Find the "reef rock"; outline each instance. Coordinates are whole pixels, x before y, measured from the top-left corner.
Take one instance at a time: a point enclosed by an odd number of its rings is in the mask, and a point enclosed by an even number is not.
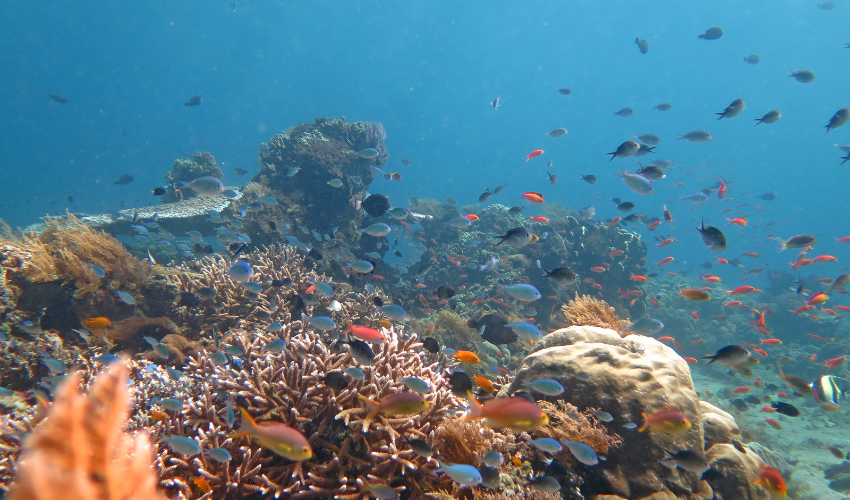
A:
[[[721,443],[732,444],[734,440],[739,440],[741,432],[734,417],[728,413],[704,401],[700,401],[699,404],[702,417],[702,421],[704,434],[705,448],[709,449],[716,444]]]
[[[652,338],[634,335],[623,338],[614,330],[585,326],[573,326],[545,336],[521,365],[513,381],[503,394],[523,390],[523,383],[545,378],[554,378],[568,388],[561,398],[581,409],[597,408],[615,417],[608,425],[623,438],[622,443],[608,452],[606,460],[582,473],[584,481],[582,492],[586,497],[613,493],[632,499],[666,497],[692,500],[712,498],[712,491],[706,482],[686,471],[673,472],[659,461],[666,457],[664,450],[704,450],[703,432],[699,401],[694,388],[687,363],[672,349]],[[673,404],[693,423],[690,429],[678,435],[649,431],[623,430],[622,425],[629,423],[642,424],[642,413],[649,414]]]
[[[753,452],[741,453],[733,445],[720,443],[714,446],[705,454],[712,468],[720,474],[710,476],[714,478],[708,480],[717,497],[726,500],[738,499],[761,500],[769,500],[770,496],[764,488],[753,484],[758,478],[762,462],[759,456]]]

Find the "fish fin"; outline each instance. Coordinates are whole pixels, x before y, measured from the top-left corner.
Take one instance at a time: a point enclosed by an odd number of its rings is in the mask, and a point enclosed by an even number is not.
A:
[[[228,436],[232,438],[245,437],[254,434],[258,426],[257,422],[251,416],[244,407],[239,407],[242,418],[239,429],[234,433]]]
[[[649,421],[645,412],[642,412],[641,415],[642,416],[644,420],[642,424],[637,430],[639,432],[644,432],[648,427]]]
[[[464,418],[467,419],[473,419],[483,417],[483,405],[476,400],[473,395],[471,391],[467,391],[467,397],[471,403],[469,411]]]
[[[380,413],[381,407],[380,402],[371,400],[362,395],[358,395],[358,398],[364,401],[368,408],[369,412],[366,417],[367,420],[372,418],[376,416]]]

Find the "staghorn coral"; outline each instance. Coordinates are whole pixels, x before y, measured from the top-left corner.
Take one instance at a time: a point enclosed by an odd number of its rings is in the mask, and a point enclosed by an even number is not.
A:
[[[39,234],[28,233],[18,241],[9,242],[30,255],[21,268],[20,273],[31,282],[39,283],[61,280],[67,283],[75,283],[74,298],[92,300],[103,297],[115,290],[136,291],[147,282],[151,275],[151,267],[149,263],[141,261],[134,256],[114,237],[104,232],[93,229],[79,221],[75,216],[69,214],[65,219],[46,218],[46,228]],[[100,267],[106,274],[100,279],[92,269],[91,264]]]
[[[239,370],[235,365],[217,366],[205,351],[191,361],[179,381],[170,381],[167,375],[156,372],[143,374],[139,396],[141,402],[179,387],[185,389],[183,411],[157,423],[146,412],[134,415],[135,425],[152,427],[155,436],[191,436],[204,450],[223,446],[234,458],[229,464],[218,464],[205,456],[181,457],[162,445],[157,460],[165,488],[186,498],[196,498],[202,495],[191,486],[193,478],[200,475],[211,485],[213,498],[239,498],[252,493],[289,495],[293,498],[359,498],[356,480],[361,477],[399,487],[413,487],[413,478],[430,474],[435,466],[410,450],[403,440],[417,438],[433,441],[437,424],[446,418],[448,410],[456,404],[436,366],[424,366],[415,335],[404,337],[394,330],[384,330],[389,340],[378,347],[373,367],[362,366],[367,378],[361,381],[349,380],[348,387],[337,391],[322,384],[327,373],[355,365],[347,350],[335,350],[325,345],[317,333],[297,330],[304,326],[297,321],[273,335],[262,331],[236,330],[226,339],[245,353]],[[259,420],[274,419],[300,429],[309,439],[316,455],[305,462],[290,462],[264,449],[248,438],[232,439],[225,401],[218,398],[222,394],[231,395],[235,405],[243,405]],[[432,405],[419,415],[364,420],[367,412],[359,397],[378,399],[403,389],[400,379],[411,374],[427,380],[435,390],[425,397]],[[286,341],[286,348],[279,354],[268,353],[263,346],[278,338]]]
[[[77,373],[70,375],[58,392],[56,400],[49,409],[46,420],[35,428],[32,434],[26,439],[15,484],[9,495],[10,500],[50,500],[58,498],[73,500],[105,500],[118,498],[132,500],[157,500],[165,498],[156,490],[157,478],[151,466],[152,452],[146,433],[140,432],[134,436],[123,431],[130,409],[130,397],[127,379],[127,366],[121,361],[100,374],[92,385],[87,396],[80,391],[81,375]]]
[[[0,416],[0,496],[7,494],[19,468],[19,458],[24,437],[33,432],[33,414],[31,413],[17,419],[13,418],[9,415],[4,415]]]
[[[603,300],[597,299],[587,295],[579,296],[577,292],[574,298],[567,304],[562,306],[560,310],[569,326],[593,326],[615,330],[623,337],[629,334],[623,330],[631,324],[628,320],[621,319],[613,307]]]

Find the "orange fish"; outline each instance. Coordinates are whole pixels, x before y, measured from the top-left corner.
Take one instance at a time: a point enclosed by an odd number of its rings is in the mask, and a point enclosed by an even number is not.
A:
[[[718,177],[720,180],[721,184],[718,190],[717,195],[718,193],[718,198],[723,198],[726,192],[727,187],[725,182],[722,178]]]
[[[480,219],[479,216],[478,216],[474,214],[468,214],[463,217],[471,221],[477,221]]]
[[[234,438],[249,436],[256,438],[258,444],[269,449],[279,455],[293,461],[300,461],[309,459],[313,457],[313,451],[306,437],[298,430],[279,422],[267,421],[257,423],[245,409],[240,407],[242,418],[241,426],[229,437]]]
[[[696,358],[690,357],[684,357],[685,361],[692,364],[694,363],[698,363],[698,361]]]
[[[483,405],[470,395],[471,405],[465,419],[485,418],[485,425],[496,429],[507,428],[519,432],[525,431],[530,432],[549,423],[549,419],[546,413],[535,404],[520,396],[498,398],[487,401]]]
[[[781,426],[779,422],[773,419],[765,419],[765,422],[777,429],[781,429]]]
[[[473,375],[473,379],[480,388],[486,392],[491,392],[489,393],[495,392],[495,388],[490,380],[485,377],[478,375]]]
[[[544,154],[544,150],[535,150],[530,153],[527,156],[526,162],[527,162],[531,159],[535,158]]]
[[[638,429],[639,433],[649,429],[655,431],[661,431],[673,434],[679,434],[685,432],[690,429],[692,425],[688,418],[676,407],[671,405],[664,409],[660,409],[647,416],[645,412],[642,413],[644,420],[643,424]]]
[[[631,274],[630,279],[635,281],[642,282],[648,282],[649,280],[647,277],[640,275]]]
[[[811,305],[819,305],[825,303],[829,298],[827,294],[823,292],[818,292],[810,297],[806,304]]]
[[[689,300],[700,301],[707,301],[711,299],[711,296],[706,292],[701,290],[693,289],[680,289],[679,294],[678,294]]]
[[[102,317],[93,317],[83,322],[83,326],[87,329],[91,330],[96,329],[103,329],[107,328],[113,324],[108,318]]]
[[[606,271],[605,267],[599,266],[595,266],[590,269],[593,272],[601,273]]]
[[[193,481],[205,495],[212,491],[212,488],[206,480],[205,478],[198,476],[200,477],[195,477]]]
[[[695,319],[699,320],[700,319],[696,311],[692,311],[691,314],[691,316]]]
[[[756,485],[760,485],[767,490],[771,497],[776,498],[783,498],[787,496],[787,487],[785,482],[778,470],[770,466],[764,466],[760,471],[759,478],[752,484]]]
[[[616,216],[612,221],[608,223],[608,226],[613,226],[620,222],[621,218],[620,216]]]
[[[753,293],[761,293],[762,291],[752,286],[740,286],[732,290],[726,290],[729,296]]]
[[[848,359],[844,356],[835,358],[824,361],[824,364],[823,368],[827,370],[832,370],[837,368],[845,364]]]
[[[671,256],[669,257],[667,257],[656,263],[656,266],[661,266],[673,261],[675,259]]]
[[[673,238],[669,238],[662,241],[658,244],[657,243],[656,247],[662,247],[670,244],[675,241],[678,241]]]
[[[401,391],[389,395],[378,401],[373,401],[361,396],[359,397],[366,402],[369,412],[366,418],[370,419],[380,414],[384,416],[391,417],[398,415],[405,415],[416,414],[421,412],[428,408],[429,404],[422,395],[411,391]]]
[[[613,257],[618,256],[624,254],[624,250],[620,249],[613,252],[609,253],[609,256]]]
[[[545,223],[549,222],[549,219],[543,216],[536,216],[534,217],[530,217],[530,220],[534,222]]]
[[[386,340],[385,336],[380,332],[372,328],[361,326],[356,326],[349,322],[348,327],[344,332],[346,334],[350,334],[362,341],[372,343],[378,343]]]
[[[661,221],[655,221],[653,222],[647,226],[647,230],[652,231],[661,224]]]
[[[479,357],[474,353],[470,351],[457,351],[454,355],[455,359],[461,362],[469,364],[476,364],[480,362]]]
[[[751,388],[746,386],[742,386],[734,389],[731,391],[735,394],[747,393],[751,391]]]
[[[534,192],[526,192],[521,195],[521,197],[526,199],[536,204],[544,204],[545,202],[543,199],[542,194]]]
[[[835,257],[830,255],[822,255],[813,259],[813,262],[836,262],[839,260]]]
[[[727,218],[728,223],[726,224],[735,224],[740,226],[745,227],[748,225],[748,221],[744,218],[735,218],[733,219]]]
[[[763,339],[759,342],[762,344],[773,345],[778,345],[783,343],[780,339],[768,338],[770,339]]]

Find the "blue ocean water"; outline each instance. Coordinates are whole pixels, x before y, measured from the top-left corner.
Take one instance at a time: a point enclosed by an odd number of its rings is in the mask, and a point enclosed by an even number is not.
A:
[[[779,195],[755,220],[786,220],[783,235],[809,231],[832,237],[844,194],[838,144],[850,143],[845,128],[824,135],[824,126],[835,111],[847,105],[850,50],[844,48],[846,4],[826,12],[813,2],[677,2],[661,6],[640,2],[562,2],[405,4],[377,1],[292,3],[238,1],[184,2],[179,5],[58,2],[5,2],[1,7],[3,76],[0,91],[4,112],[0,130],[4,200],[0,215],[13,226],[29,225],[42,215],[70,210],[90,213],[155,202],[150,192],[182,150],[210,150],[228,173],[225,182],[238,183],[231,166],[255,171],[257,145],[288,127],[325,115],[380,122],[387,128],[391,163],[404,173],[404,181],[379,187],[403,205],[407,194],[473,202],[484,188],[510,182],[509,199],[531,189],[572,209],[595,203],[600,217],[617,216],[608,197],[638,198],[638,210],[659,212],[661,200],[691,194],[727,170],[731,196],[754,205],[753,195],[772,190]],[[616,176],[616,169],[637,166],[630,158],[611,161],[604,155],[635,134],[652,132],[664,139],[654,156],[701,168],[682,180],[688,186],[647,197],[632,195]],[[714,114],[740,96],[748,105],[740,117],[716,122]],[[715,139],[702,145],[676,140],[677,133],[706,128]],[[779,123],[754,127],[752,119],[776,108],[784,114]],[[699,40],[696,35],[713,26],[722,26],[726,34],[717,41]],[[800,84],[787,74],[806,68],[818,76],[812,84]],[[687,202],[673,201],[669,207],[679,219],[692,218]],[[550,187],[543,166],[550,159],[560,182]],[[543,134],[556,127],[568,128],[568,136],[556,140]],[[112,183],[122,173],[131,173],[136,181],[123,187]],[[189,108],[182,104],[193,94],[203,96],[203,105]],[[524,156],[533,149],[545,149],[545,155],[525,164]],[[640,54],[633,38],[649,40],[649,54]],[[592,187],[577,180],[590,172],[601,180]],[[635,108],[633,117],[621,118],[612,114],[625,106]],[[651,107],[669,101],[674,109],[662,114]],[[742,58],[757,52],[762,62],[749,66]],[[49,100],[47,93],[67,96],[67,105]],[[565,98],[554,89],[568,86],[574,92]],[[398,158],[410,158],[412,167],[402,170]],[[718,217],[708,207],[692,214]],[[501,95],[498,111],[487,104]]]
[[[850,106],[850,55],[846,0],[827,11],[816,0],[644,2],[640,1],[394,2],[384,0],[291,2],[229,0],[169,2],[27,2],[16,0],[0,3],[0,107],[0,178],[4,187],[0,217],[14,227],[25,227],[47,214],[96,213],[157,203],[151,192],[183,151],[210,151],[224,170],[226,185],[245,183],[232,168],[257,172],[257,146],[285,129],[320,117],[345,116],[348,121],[378,121],[386,128],[390,161],[385,170],[402,172],[402,182],[377,179],[369,190],[386,194],[401,207],[410,197],[456,198],[460,205],[475,204],[483,191],[508,182],[508,188],[489,202],[527,206],[524,213],[538,216],[542,209],[521,203],[521,192],[540,192],[548,203],[575,209],[594,204],[601,220],[622,216],[611,197],[636,202],[636,211],[659,218],[665,204],[678,222],[655,231],[678,240],[674,246],[654,248],[654,233],[638,228],[648,245],[651,264],[673,255],[674,262],[656,272],[689,271],[691,276],[707,272],[698,266],[719,256],[703,246],[694,230],[700,219],[724,229],[730,240],[728,258],[740,257],[746,266],[787,271],[798,250],[777,255],[778,239],[808,232],[821,241],[810,257],[826,251],[845,262],[850,254],[832,238],[850,235],[844,216],[848,163],[842,166],[840,145],[850,144],[850,125],[825,133],[825,126],[836,111]],[[647,132],[662,137],[659,148],[640,160],[670,159],[675,167],[649,196],[633,193],[617,175],[618,168],[632,171],[639,166],[634,158],[608,160],[617,145]],[[699,204],[680,199],[715,185],[721,176],[728,184],[728,195]],[[767,287],[766,276],[742,282],[740,270],[714,266],[712,272],[729,281],[728,289],[745,283]],[[746,100],[746,109],[735,118],[717,120],[717,114],[738,97]],[[702,129],[713,134],[710,143],[679,141],[678,135]],[[756,125],[754,120],[777,108],[783,115],[778,123]],[[711,42],[696,37],[712,26],[722,26],[725,35]],[[816,81],[804,85],[788,75],[799,70],[813,71]],[[818,269],[816,276],[836,276],[843,268],[842,262]],[[747,217],[749,227],[726,226],[725,217]],[[551,138],[545,133],[562,126],[570,131],[565,138]],[[682,308],[656,313],[665,320],[684,313]],[[113,184],[125,172],[135,176],[131,185]],[[634,37],[648,40],[648,54],[640,54]],[[183,106],[193,94],[204,98],[200,107]],[[593,186],[579,179],[586,173],[599,177]],[[633,117],[614,116],[624,107],[634,108]],[[526,155],[539,148],[546,153],[527,162]],[[652,108],[665,101],[673,105],[666,113]],[[761,58],[755,66],[743,60],[752,53]],[[65,104],[49,99],[48,93],[68,98]],[[764,257],[746,259],[742,252],[758,252]],[[702,374],[698,385],[718,383]],[[546,178],[549,172],[560,178],[554,187]],[[555,91],[562,86],[573,90],[568,97]],[[775,192],[772,202],[756,197]],[[687,356],[703,349],[686,346]]]

